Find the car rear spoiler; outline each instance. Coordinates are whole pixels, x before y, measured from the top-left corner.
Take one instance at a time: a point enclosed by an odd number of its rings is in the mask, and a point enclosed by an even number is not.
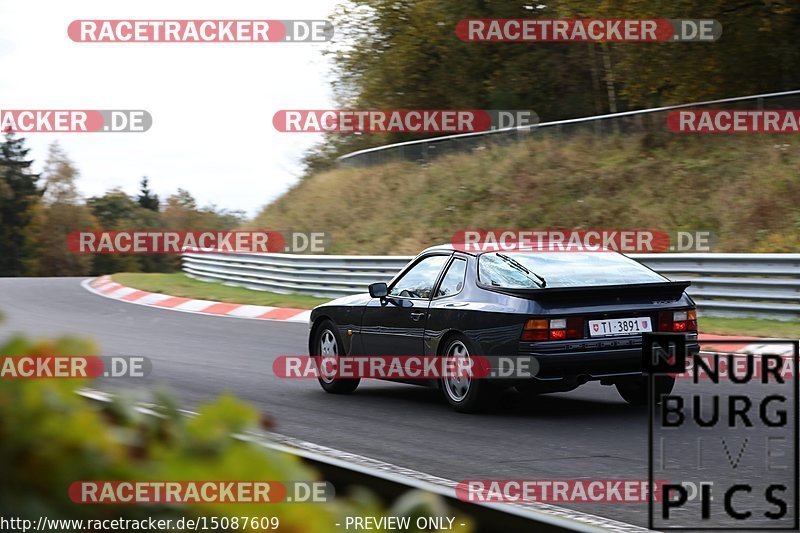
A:
[[[500,293],[538,301],[598,300],[628,299],[638,296],[646,298],[678,300],[691,283],[688,281],[670,281],[664,282],[612,285],[563,287],[532,289],[522,288],[508,288],[491,286],[480,284],[483,288]]]

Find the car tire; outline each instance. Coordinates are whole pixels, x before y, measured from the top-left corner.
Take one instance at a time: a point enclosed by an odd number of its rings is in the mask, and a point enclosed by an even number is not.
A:
[[[647,405],[649,398],[649,376],[639,377],[617,382],[616,387],[621,397],[628,403],[632,405]],[[671,376],[655,376],[654,380],[655,388],[655,403],[660,405],[662,395],[668,394],[673,390],[675,382],[675,377]]]
[[[472,413],[482,411],[489,403],[492,390],[488,381],[484,379],[479,379],[472,377],[445,377],[440,379],[440,388],[446,401],[454,410],[464,413]],[[465,336],[458,334],[449,338],[442,353],[442,357],[469,357],[476,352],[471,349],[471,343]]]
[[[314,351],[312,355],[316,358],[329,357],[339,357],[345,355],[342,341],[337,328],[333,322],[329,320],[324,320],[320,324],[316,331],[314,342]],[[346,394],[351,393],[356,390],[360,382],[360,378],[350,379],[326,378],[319,376],[318,380],[322,388],[327,392],[337,394]],[[317,368],[320,368],[319,363]]]

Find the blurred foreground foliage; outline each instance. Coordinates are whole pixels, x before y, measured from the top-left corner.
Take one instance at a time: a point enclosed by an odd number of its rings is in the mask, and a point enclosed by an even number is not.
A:
[[[198,516],[237,517],[277,516],[283,532],[333,532],[346,516],[382,516],[385,511],[379,499],[366,489],[354,491],[345,498],[340,495],[332,502],[321,504],[306,503],[173,505],[83,505],[72,503],[67,490],[73,482],[84,480],[140,480],[144,481],[243,480],[309,481],[320,479],[316,472],[303,464],[296,457],[232,438],[232,434],[242,433],[259,425],[259,412],[228,395],[200,408],[198,416],[189,418],[180,414],[174,402],[162,392],[152,410],[156,416],[138,411],[133,402],[117,397],[113,402],[104,404],[91,402],[75,393],[76,388],[87,384],[73,379],[0,379],[0,497],[0,516],[37,520],[39,516],[67,519],[98,519],[193,518]],[[44,355],[77,355],[97,353],[92,343],[73,338],[34,342],[21,338],[15,338],[0,347],[1,356]],[[389,512],[411,516],[441,514],[445,503],[435,495],[412,491],[399,500]]]

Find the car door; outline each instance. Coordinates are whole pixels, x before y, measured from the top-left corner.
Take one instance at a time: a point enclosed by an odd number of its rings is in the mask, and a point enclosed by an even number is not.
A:
[[[469,308],[469,303],[459,297],[466,283],[466,272],[468,264],[468,258],[456,255],[446,267],[439,284],[429,305],[426,327],[429,337],[425,339],[426,345],[426,353],[430,354],[437,353],[440,342],[444,334],[454,328],[462,332],[467,325],[464,311]]]
[[[371,299],[364,311],[361,331],[363,355],[423,355],[425,328],[429,303],[443,267],[447,262],[451,254],[428,255],[418,259],[412,267],[390,285],[388,297]]]

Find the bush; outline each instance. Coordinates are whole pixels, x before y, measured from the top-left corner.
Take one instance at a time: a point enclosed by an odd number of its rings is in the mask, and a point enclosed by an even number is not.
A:
[[[198,417],[183,417],[168,396],[160,394],[154,416],[139,412],[130,399],[119,399],[109,404],[93,404],[75,393],[76,386],[86,385],[71,379],[4,379],[0,381],[0,497],[0,516],[37,520],[41,515],[53,519],[173,518],[205,516],[250,517],[275,516],[280,518],[280,531],[322,532],[340,530],[334,524],[348,516],[378,516],[384,512],[377,498],[365,490],[324,504],[282,503],[271,504],[145,505],[78,505],[69,500],[68,489],[73,482],[83,480],[149,480],[176,481],[199,480],[318,480],[319,476],[295,457],[232,438],[231,434],[240,433],[258,425],[259,415],[254,409],[227,395],[200,408]],[[1,356],[40,355],[75,355],[97,353],[91,343],[72,338],[35,342],[16,337],[0,348]],[[402,506],[417,514],[421,504],[437,514],[442,502],[427,496],[417,498],[420,504]],[[235,531],[259,531],[248,528]]]

